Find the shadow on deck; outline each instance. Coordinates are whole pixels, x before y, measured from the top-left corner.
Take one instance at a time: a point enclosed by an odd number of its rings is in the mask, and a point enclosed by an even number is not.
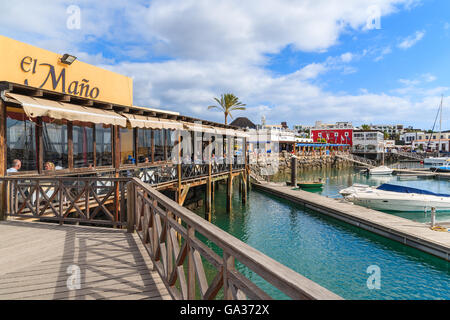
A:
[[[100,228],[17,221],[0,221],[0,293],[0,300],[8,299],[73,299],[77,300],[100,299],[171,299],[158,273],[153,270],[153,265],[138,236],[119,229]],[[73,289],[79,284],[79,289]]]

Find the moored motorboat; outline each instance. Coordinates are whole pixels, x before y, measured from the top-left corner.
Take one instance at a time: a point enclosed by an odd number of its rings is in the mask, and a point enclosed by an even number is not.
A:
[[[428,157],[430,158],[425,158],[423,162],[424,162],[425,165],[436,165],[434,166],[441,165],[449,164],[448,163],[450,160],[450,158],[448,157]]]
[[[393,171],[394,170],[386,166],[380,166],[378,167],[369,169],[369,174],[374,175],[388,175],[392,174]]]
[[[350,193],[347,189],[345,199],[356,204],[379,210],[411,212],[425,212],[429,211],[434,207],[438,211],[450,211],[450,195],[446,194],[439,194],[424,190],[407,187],[388,184],[384,184],[376,188],[355,188],[354,192]]]
[[[450,172],[450,165],[446,164],[448,165],[434,167],[433,169],[435,169],[432,171],[439,172]]]
[[[344,197],[357,192],[364,192],[367,190],[373,188],[369,186],[362,184],[355,184],[350,187],[340,190],[339,193]]]

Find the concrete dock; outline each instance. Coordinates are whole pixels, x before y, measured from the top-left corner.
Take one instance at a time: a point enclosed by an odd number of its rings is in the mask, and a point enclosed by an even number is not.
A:
[[[349,203],[341,200],[329,198],[302,190],[294,190],[290,187],[279,184],[271,183],[253,183],[252,188],[289,200],[304,207],[335,218],[393,240],[444,259],[450,262],[450,233],[434,231],[430,229],[429,225],[417,222]]]

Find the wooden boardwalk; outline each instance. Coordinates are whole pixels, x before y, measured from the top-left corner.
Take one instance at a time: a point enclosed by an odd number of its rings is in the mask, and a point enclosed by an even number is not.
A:
[[[158,274],[153,269],[153,265],[138,236],[118,229],[80,226],[18,221],[0,221],[0,300],[9,299],[30,299],[34,300],[63,299],[81,300],[96,299],[172,299]],[[79,289],[73,289],[78,286],[76,281],[68,284],[68,278],[73,279],[77,276],[71,270],[79,270]]]

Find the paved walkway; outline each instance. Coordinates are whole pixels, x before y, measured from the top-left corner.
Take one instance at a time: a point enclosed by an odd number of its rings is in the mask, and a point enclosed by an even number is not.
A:
[[[77,300],[100,299],[171,299],[158,273],[153,270],[152,262],[136,234],[129,234],[122,230],[81,226],[51,224],[47,223],[15,221],[1,221],[0,229],[0,299],[73,299]]]

